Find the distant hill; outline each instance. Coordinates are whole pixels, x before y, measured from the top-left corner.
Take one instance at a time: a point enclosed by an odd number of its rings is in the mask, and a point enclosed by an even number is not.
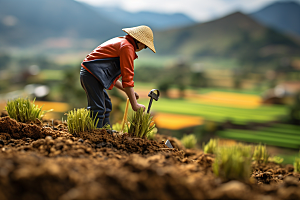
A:
[[[107,39],[122,33],[118,25],[84,5],[73,0],[0,0],[0,46],[26,46],[35,44],[47,38],[63,37],[70,38],[94,38],[98,40],[102,40]]]
[[[108,17],[116,23],[120,24],[123,27],[129,27],[141,25],[147,25],[151,27],[152,29],[157,30],[163,30],[171,28],[186,26],[191,25],[196,23],[196,22],[187,16],[183,14],[179,13],[171,14],[167,14],[151,12],[145,12],[147,11],[131,13],[116,7],[92,7],[98,12],[102,15]]]
[[[266,25],[274,28],[283,32],[286,32],[294,34],[300,36],[300,4],[296,2],[290,1],[280,1],[282,2],[277,2],[270,5],[256,12],[251,14],[251,16],[262,23]]]
[[[299,55],[300,51],[299,42],[292,39],[284,35],[270,29],[262,25],[243,13],[237,12],[213,21],[182,28],[158,32],[155,35],[155,43],[158,54],[173,55],[178,55],[190,57],[215,57],[234,58],[245,63],[252,62],[254,63],[259,61],[266,62],[270,62],[276,59],[280,59],[285,56]]]

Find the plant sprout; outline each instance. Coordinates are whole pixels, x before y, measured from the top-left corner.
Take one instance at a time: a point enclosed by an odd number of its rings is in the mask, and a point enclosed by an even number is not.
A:
[[[273,163],[279,164],[283,162],[284,160],[284,158],[277,156],[272,156],[274,157],[269,157],[268,161],[271,162],[275,162]]]
[[[155,124],[151,125],[153,121],[152,120],[153,117],[148,113],[144,113],[142,107],[132,114],[132,116],[127,120],[131,123],[130,124],[129,126],[127,123],[128,133],[140,138],[147,137],[151,135],[151,131],[155,128]]]
[[[187,148],[194,148],[197,142],[197,140],[194,134],[189,134],[191,135],[184,135],[182,139],[181,140],[182,144]]]
[[[45,113],[48,112],[52,111],[53,110],[43,111],[42,110],[43,105],[41,108],[38,108],[38,106],[34,104],[35,100],[35,98],[32,103],[28,98],[21,98],[20,96],[20,98],[9,101],[8,101],[6,106],[5,107],[5,108],[8,113],[9,117],[14,119],[18,121],[19,122],[23,122],[23,123],[31,121],[35,121],[37,119],[41,120]]]
[[[75,135],[81,132],[88,131],[96,130],[99,119],[98,119],[96,118],[97,114],[95,117],[91,116],[91,111],[84,108],[81,108],[76,110],[76,109],[69,111],[67,115],[67,119],[68,129],[71,134],[75,134]]]
[[[213,164],[213,170],[216,175],[226,180],[237,180],[248,181],[251,173],[252,146],[247,146],[240,144],[233,146],[226,146],[218,147],[216,152],[216,156],[215,160]]]
[[[269,158],[269,155],[266,148],[266,145],[263,145],[259,144],[254,147],[253,160],[254,160],[259,164],[263,163],[267,163]]]
[[[112,129],[117,131],[120,132],[121,132],[122,128],[122,124],[118,123],[116,123],[112,125]],[[123,132],[126,133],[128,132],[128,128],[129,127],[125,126]]]
[[[300,173],[300,151],[299,153],[299,157],[295,157],[295,160],[293,164],[294,168],[294,172]]]
[[[216,150],[218,145],[218,139],[210,139],[210,141],[203,147],[204,153],[211,153],[211,154],[215,153]]]
[[[154,140],[155,136],[156,135],[158,130],[156,129],[158,128],[153,128],[153,130],[152,130],[148,133],[147,138],[150,140]]]

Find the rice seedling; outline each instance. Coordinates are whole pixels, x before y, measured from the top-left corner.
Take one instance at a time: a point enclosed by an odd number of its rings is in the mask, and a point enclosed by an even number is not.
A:
[[[299,155],[297,158],[296,156],[293,164],[294,168],[294,172],[300,173],[300,153],[299,151]]]
[[[197,140],[194,134],[189,134],[191,135],[184,135],[182,139],[181,140],[182,144],[187,148],[194,148],[196,146],[197,142]]]
[[[88,131],[96,130],[99,119],[98,118],[96,122],[96,118],[97,114],[95,117],[91,116],[91,111],[84,108],[81,108],[76,110],[76,109],[69,111],[67,115],[67,119],[68,129],[70,133],[75,135],[81,132]]]
[[[209,153],[214,154],[216,151],[218,144],[218,139],[210,139],[210,141],[205,145],[203,144],[204,147],[203,148],[204,153]]]
[[[34,121],[37,119],[41,120],[45,113],[52,111],[53,110],[43,111],[42,112],[42,108],[43,106],[39,108],[38,106],[34,104],[35,100],[35,98],[32,103],[28,98],[21,98],[20,96],[20,98],[9,101],[8,101],[6,106],[5,107],[5,108],[8,113],[9,117],[21,122],[26,123],[24,122]]]
[[[112,125],[112,129],[117,131],[120,132],[122,131],[122,124],[118,123],[116,123]],[[124,133],[128,133],[128,127],[126,126],[124,126],[124,130],[123,131]]]
[[[294,168],[294,172],[300,173],[300,157],[296,157],[294,163],[293,164]]]
[[[263,145],[259,144],[254,147],[253,160],[254,160],[259,164],[263,163],[267,163],[269,158],[269,153],[267,152],[266,145]]]
[[[151,125],[153,117],[148,113],[144,113],[142,107],[132,114],[132,115],[128,120],[130,125],[127,124],[128,132],[128,133],[137,137],[143,138],[148,137],[151,133],[151,131],[155,128],[155,124],[154,123]]]
[[[213,167],[213,171],[215,175],[225,180],[234,180],[249,181],[250,176],[251,172],[252,148],[251,146],[247,146],[240,144],[233,146],[224,146],[218,147],[216,153],[215,152],[216,157],[212,167]]]
[[[156,135],[158,130],[156,129],[158,128],[153,128],[153,130],[148,133],[147,138],[150,140],[154,140],[155,136]]]

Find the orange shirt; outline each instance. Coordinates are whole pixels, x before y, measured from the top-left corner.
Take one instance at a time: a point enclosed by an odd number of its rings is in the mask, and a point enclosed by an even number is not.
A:
[[[120,63],[121,75],[115,79],[111,86],[110,85],[109,90],[111,90],[115,84],[118,79],[122,76],[122,85],[124,88],[127,87],[134,87],[134,83],[133,79],[134,75],[134,60],[138,57],[136,53],[135,54],[136,46],[134,40],[131,36],[127,35],[124,37],[117,37],[112,39],[105,42],[100,45],[95,49],[85,58],[83,62],[99,59],[118,57],[120,58]],[[86,68],[82,63],[82,67]]]

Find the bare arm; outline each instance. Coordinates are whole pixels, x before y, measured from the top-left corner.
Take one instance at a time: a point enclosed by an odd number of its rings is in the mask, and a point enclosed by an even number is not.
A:
[[[115,87],[116,87],[120,90],[124,92],[125,92],[128,97],[131,104],[132,109],[135,111],[136,111],[140,108],[141,108],[142,106],[143,110],[145,110],[145,106],[141,104],[139,104],[137,103],[137,99],[139,99],[139,95],[134,91],[133,87],[129,87],[123,88],[122,84],[119,80],[115,83]]]

